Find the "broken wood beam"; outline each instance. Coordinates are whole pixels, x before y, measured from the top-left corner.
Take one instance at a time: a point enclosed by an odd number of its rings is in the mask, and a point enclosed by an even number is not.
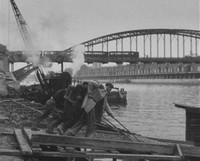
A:
[[[47,151],[43,151],[41,152],[34,152],[34,156],[37,157],[77,157],[77,158],[81,157],[85,158],[87,157],[85,153],[83,152],[53,152]]]
[[[19,145],[22,155],[32,155],[32,151],[29,145],[22,132],[21,129],[14,129],[14,132],[16,137],[19,144]]]
[[[200,147],[192,146],[186,146],[180,145],[183,156],[188,157],[200,157]]]
[[[87,138],[74,137],[66,136],[62,136],[46,134],[32,133],[32,139],[31,137],[32,144],[48,145],[63,146],[68,146],[85,148],[94,149],[102,149],[124,151],[132,151],[142,153],[149,153],[164,154],[173,155],[174,149],[175,151],[176,146],[171,144],[157,144],[139,143],[135,143],[127,141],[117,141],[101,139]]]
[[[86,156],[91,157],[91,156],[95,158],[110,158],[125,159],[143,159],[156,160],[154,159],[159,160],[157,159],[162,160],[173,161],[177,161],[183,159],[179,156],[167,155],[156,155],[140,154],[120,154],[104,153],[86,153]]]

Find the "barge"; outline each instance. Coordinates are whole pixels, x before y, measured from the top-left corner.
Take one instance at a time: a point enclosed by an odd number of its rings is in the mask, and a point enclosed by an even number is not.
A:
[[[126,106],[127,104],[127,91],[124,90],[124,88],[114,88],[110,91],[111,92],[107,94],[108,100],[109,105],[112,106]]]

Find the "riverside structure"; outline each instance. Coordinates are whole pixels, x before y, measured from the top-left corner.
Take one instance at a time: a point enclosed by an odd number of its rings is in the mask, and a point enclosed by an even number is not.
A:
[[[116,66],[104,67],[93,68],[85,65],[79,70],[75,76],[75,79],[80,80],[85,80],[96,79],[103,82],[109,81],[114,82],[136,83],[152,83],[167,84],[165,83],[172,84],[181,84],[196,85],[200,84],[200,64],[192,63],[186,63],[188,64],[180,63],[176,63],[172,64],[168,63],[157,64],[157,63],[146,64],[142,63],[137,63],[139,64],[120,65]]]

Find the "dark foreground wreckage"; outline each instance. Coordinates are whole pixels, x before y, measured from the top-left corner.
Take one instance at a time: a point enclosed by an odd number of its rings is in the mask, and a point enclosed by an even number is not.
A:
[[[1,116],[0,138],[1,142],[0,149],[0,159],[11,158],[21,161],[29,160],[30,161],[67,161],[72,160],[91,161],[96,159],[101,160],[110,158],[114,161],[119,159],[123,160],[146,161],[200,161],[200,155],[199,138],[197,134],[194,138],[194,131],[186,130],[192,132],[193,139],[189,141],[182,141],[147,137],[131,132],[125,128],[119,128],[104,117],[101,123],[97,124],[94,132],[91,137],[84,137],[86,127],[84,126],[73,136],[54,134],[49,134],[45,132],[46,123],[40,124],[40,131],[34,131],[30,130],[30,124],[37,116],[41,114],[42,105],[19,98],[17,99],[5,99],[0,101],[1,104],[0,109],[2,113],[4,111],[5,117]],[[12,117],[12,122],[18,123],[18,127],[13,125],[11,129],[9,122]],[[197,115],[196,111],[193,115]],[[199,118],[196,123],[199,122]],[[12,116],[6,119],[9,116]]]
[[[46,100],[50,98],[54,93],[60,89],[62,89],[66,88],[72,83],[72,79],[71,75],[67,72],[59,73],[54,73],[50,75],[44,75],[44,74],[40,68],[36,69],[36,73],[39,84],[35,84],[28,86],[21,86],[20,91],[20,97],[28,100],[37,102],[43,104],[45,104]]]

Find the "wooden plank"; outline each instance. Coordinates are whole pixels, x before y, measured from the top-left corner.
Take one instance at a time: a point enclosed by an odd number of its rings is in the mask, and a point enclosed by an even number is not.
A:
[[[22,127],[22,130],[21,130],[24,136],[29,144],[30,146],[32,144],[31,139],[31,134],[32,136],[31,131],[30,129],[26,129],[26,131],[24,127]]]
[[[200,147],[190,146],[188,146],[180,145],[182,152],[183,156],[190,157],[196,157],[200,158]]]
[[[137,135],[133,135],[126,133],[123,132],[122,134],[129,138],[132,142],[142,142],[138,139]],[[139,136],[139,135],[138,134],[138,136]]]
[[[165,145],[158,144],[160,145],[154,144],[138,143],[134,143],[126,141],[118,141],[108,140],[89,138],[72,137],[68,136],[60,136],[56,135],[44,134],[35,133],[34,135],[32,132],[32,138],[31,140],[33,144],[49,145],[66,146],[80,147],[84,148],[95,149],[105,149],[110,150],[129,151],[133,151],[143,153],[148,153],[167,154],[173,154],[173,153],[175,149],[175,145],[169,145],[163,144]]]
[[[3,149],[0,149],[0,155],[4,155],[13,156],[21,156],[21,151],[19,150]]]
[[[34,156],[37,157],[41,156],[46,157],[44,156],[49,157],[78,157],[76,158],[81,157],[85,157],[83,158],[87,157],[85,152],[52,152],[45,151],[41,152],[34,152]]]
[[[108,134],[119,135],[119,132],[111,131],[99,130],[95,130],[95,132],[99,133]]]
[[[164,142],[175,144],[180,144],[189,145],[193,145],[196,144],[192,141],[186,141],[176,140],[166,139],[158,138],[146,137],[148,138],[159,141]]]
[[[154,155],[138,154],[120,154],[104,153],[86,153],[86,156],[90,156],[89,157],[93,156],[95,158],[110,158],[125,159],[146,159],[155,160],[153,159],[159,160],[157,159],[161,160],[176,161],[183,159],[179,156],[175,156],[165,155]]]
[[[10,132],[12,131],[8,132],[0,132],[0,135],[13,136],[14,136],[14,132]]]
[[[181,148],[179,144],[176,144],[177,150],[180,157],[183,157],[183,154]]]
[[[57,157],[83,157],[83,158],[87,157],[100,158],[109,158],[126,159],[141,159],[160,160],[177,161],[183,159],[179,156],[165,155],[155,155],[137,154],[131,154],[113,153],[105,153],[85,152],[87,153],[81,152],[73,152],[67,153],[69,152],[64,153],[58,152],[43,152],[39,153],[35,153],[34,156],[40,156]]]
[[[41,151],[42,153],[42,150],[40,146],[38,145],[32,145],[31,138],[31,134],[32,136],[31,131],[32,130],[23,127],[22,130],[23,133],[27,141],[31,147],[33,153],[36,152],[40,153]]]
[[[19,129],[14,129],[14,132],[20,147],[21,153],[24,155],[32,155],[32,151],[27,141],[24,137],[22,131]]]
[[[32,150],[33,154],[36,153],[41,153],[42,151],[41,147],[38,145],[34,145],[36,146],[32,146]]]
[[[22,129],[24,134],[28,139],[29,140],[31,141],[32,136],[32,132],[31,129],[26,128],[22,127],[24,128]]]

